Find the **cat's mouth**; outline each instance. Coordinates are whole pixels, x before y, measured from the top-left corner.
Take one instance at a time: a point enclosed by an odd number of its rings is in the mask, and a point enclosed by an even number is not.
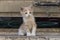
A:
[[[27,16],[30,17],[30,15]]]
[[[30,17],[32,15],[26,15],[26,17]]]

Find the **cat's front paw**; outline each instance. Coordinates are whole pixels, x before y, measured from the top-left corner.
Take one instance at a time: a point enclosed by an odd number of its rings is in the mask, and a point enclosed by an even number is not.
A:
[[[36,34],[27,34],[27,36],[36,36]]]
[[[17,34],[20,36],[24,36],[24,34],[19,32]]]
[[[36,36],[36,34],[31,34],[31,36]]]

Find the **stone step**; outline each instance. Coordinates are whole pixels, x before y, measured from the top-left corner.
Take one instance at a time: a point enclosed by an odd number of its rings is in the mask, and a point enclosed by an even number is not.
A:
[[[60,12],[48,12],[50,13],[42,12],[34,12],[34,16],[37,17],[60,17]],[[0,12],[0,17],[22,17],[20,13],[21,12]]]
[[[37,28],[36,34],[39,35],[60,35],[60,29],[58,28],[39,28],[38,30]],[[18,35],[18,29],[0,29],[0,35]]]
[[[44,37],[39,37],[37,36],[33,37],[21,36],[2,36],[4,37],[0,36],[0,40],[46,40],[46,38]]]
[[[40,28],[40,29],[37,29],[37,33],[39,33],[39,35],[36,35],[36,36],[29,36],[27,37],[27,36],[19,36],[19,35],[16,35],[17,34],[17,29],[0,29],[0,40],[60,40],[60,29],[59,28]],[[10,34],[10,33],[12,33]],[[41,33],[43,33],[41,34]],[[16,33],[16,34],[15,34]]]
[[[21,12],[0,12],[0,17],[22,17],[20,13]],[[33,16],[38,17],[48,17],[48,14],[44,12],[39,13],[39,12],[33,14],[35,15]]]
[[[51,36],[52,37],[42,36],[44,37],[40,36],[27,36],[29,37],[25,36],[0,36],[0,40],[60,40],[60,37],[58,36],[53,37]]]
[[[0,36],[0,40],[60,40],[60,37],[58,36],[49,36],[51,37],[45,36]]]

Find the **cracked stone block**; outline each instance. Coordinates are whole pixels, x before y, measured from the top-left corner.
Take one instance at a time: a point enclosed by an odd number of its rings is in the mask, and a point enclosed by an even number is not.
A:
[[[0,40],[5,40],[5,37],[0,37]]]
[[[60,40],[60,38],[49,38],[49,40]]]

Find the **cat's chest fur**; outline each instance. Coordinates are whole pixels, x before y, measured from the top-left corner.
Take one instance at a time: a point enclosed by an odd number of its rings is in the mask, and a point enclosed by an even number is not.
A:
[[[30,17],[26,17],[28,18],[23,17],[24,24],[25,23],[26,23],[29,24],[27,23],[32,24],[34,21],[35,23],[34,17],[32,16]]]

